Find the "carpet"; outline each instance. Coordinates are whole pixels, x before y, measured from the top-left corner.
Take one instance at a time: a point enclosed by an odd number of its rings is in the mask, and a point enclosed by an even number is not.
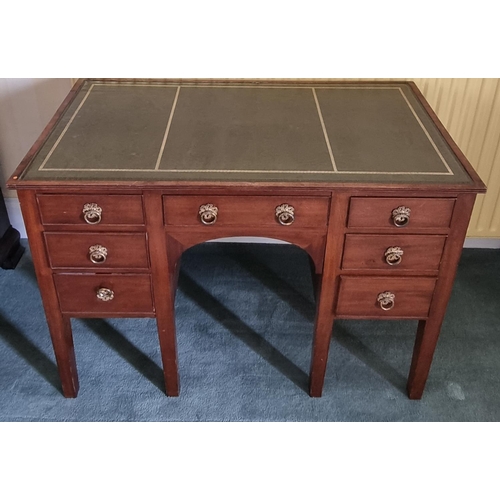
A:
[[[0,270],[0,421],[308,421],[498,421],[500,414],[500,251],[465,248],[424,395],[422,401],[409,401],[405,392],[417,321],[336,321],[322,398],[309,398],[307,388],[315,307],[307,254],[292,245],[221,243],[206,243],[188,250],[182,258],[176,309],[181,396],[177,398],[165,397],[155,320],[149,319],[71,319],[81,388],[77,399],[63,398],[29,248],[15,270]]]

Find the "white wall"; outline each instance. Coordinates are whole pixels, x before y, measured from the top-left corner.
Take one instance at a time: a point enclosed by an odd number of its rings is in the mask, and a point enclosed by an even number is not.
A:
[[[68,93],[71,87],[71,79],[5,79],[0,79],[0,186],[5,197],[16,197],[15,192],[5,189],[5,182],[15,169],[36,140]]]
[[[24,225],[15,191],[6,190],[5,183],[15,169],[36,140],[68,93],[72,85],[71,79],[5,79],[0,79],[0,187],[4,195],[7,209],[12,226],[19,230],[22,237],[26,237]]]

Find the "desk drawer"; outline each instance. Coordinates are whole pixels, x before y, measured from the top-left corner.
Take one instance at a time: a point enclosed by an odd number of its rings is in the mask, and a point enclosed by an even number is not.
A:
[[[95,314],[97,318],[101,314],[117,313],[122,314],[150,314],[154,311],[152,297],[151,280],[149,275],[115,275],[111,274],[91,275],[63,274],[56,274],[54,277],[62,313],[76,313],[88,315]]]
[[[427,317],[435,285],[436,278],[420,278],[348,277],[342,276],[341,280],[336,314],[341,317],[360,317],[380,319],[393,317],[422,318]],[[386,293],[385,298],[380,295]]]
[[[187,226],[202,226],[206,225],[223,226],[243,226],[254,225],[261,226],[305,228],[323,227],[327,225],[329,205],[329,198],[301,197],[282,195],[284,196],[209,196],[164,196],[164,216],[166,225]],[[205,223],[202,222],[202,215],[202,211]]]
[[[403,235],[399,234],[383,235],[368,235],[346,234],[342,266],[342,270],[384,270],[392,273],[403,270],[422,271],[438,271],[446,238],[445,236],[423,235]]]
[[[144,217],[141,195],[105,195],[97,194],[60,195],[44,194],[37,196],[42,221],[43,225],[58,224],[73,224],[81,226],[124,225],[144,225]]]
[[[145,233],[93,233],[45,232],[45,239],[50,263],[52,268],[87,268],[96,270],[122,268],[135,269],[149,269],[149,267]]]
[[[406,229],[426,229],[430,228],[443,229],[449,227],[454,206],[455,199],[427,198],[386,198],[352,197],[350,203],[348,223],[348,228],[373,228],[401,230]]]

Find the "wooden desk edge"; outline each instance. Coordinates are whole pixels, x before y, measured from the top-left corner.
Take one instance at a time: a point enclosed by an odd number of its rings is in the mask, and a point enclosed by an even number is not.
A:
[[[308,80],[286,79],[273,80],[265,79],[260,80],[246,79],[131,79],[79,79],[74,85],[54,115],[14,172],[6,182],[6,187],[10,189],[30,189],[52,185],[64,187],[68,187],[81,185],[81,181],[59,181],[31,180],[27,181],[19,179],[30,165],[47,140],[66,110],[71,104],[84,84],[91,81],[128,82],[137,83],[146,81],[183,84],[194,83],[227,84],[233,83],[257,85],[261,84],[272,85],[308,85],[320,83],[316,80]],[[437,127],[442,136],[466,171],[471,179],[471,184],[444,185],[440,184],[421,184],[361,183],[374,189],[387,189],[396,187],[403,189],[431,190],[484,193],[487,188],[458,146],[451,137],[414,82],[399,80],[397,81],[358,81],[353,83],[364,85],[405,84],[409,85]],[[217,181],[212,183],[225,187],[235,187],[240,188],[253,187],[257,189],[269,187],[295,187],[317,189],[358,188],[360,183],[329,183],[318,183],[304,182],[296,183],[274,182],[235,182]],[[179,181],[91,181],[85,180],[87,184],[97,187],[101,186],[122,188],[131,186],[144,188],[153,186],[164,187],[193,187],[206,185],[206,182]],[[329,80],[321,81],[321,85],[337,85],[343,82]]]

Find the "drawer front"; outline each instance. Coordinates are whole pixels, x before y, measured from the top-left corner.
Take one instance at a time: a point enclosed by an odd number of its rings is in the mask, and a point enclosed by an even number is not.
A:
[[[87,268],[96,270],[117,268],[140,269],[149,269],[146,241],[146,235],[142,233],[93,233],[89,232],[81,233],[51,232],[44,233],[50,263],[52,268]]]
[[[346,234],[342,266],[342,270],[382,270],[393,273],[403,270],[426,271],[438,271],[446,238],[445,236],[423,235],[366,235]]]
[[[277,227],[302,227],[306,228],[323,227],[327,225],[329,205],[329,198],[300,197],[283,195],[282,196],[164,196],[164,216],[166,225],[187,226],[202,226],[207,225],[220,226],[246,226],[251,225]],[[201,207],[205,207],[204,212],[206,225],[201,221],[202,216],[200,212]],[[278,207],[281,207],[278,217],[276,213]],[[210,204],[214,207],[206,207]],[[281,217],[282,223],[278,222]]]
[[[432,278],[420,278],[346,277],[342,276],[340,284],[339,295],[336,314],[340,316],[374,318],[406,317],[411,318],[427,318],[436,280]],[[389,294],[384,303],[381,294],[387,293],[393,295],[392,300]]]
[[[144,217],[141,195],[97,195],[93,194],[75,195],[58,195],[45,194],[37,196],[42,221],[43,225],[58,224],[73,224],[83,226],[122,225],[144,225]]]
[[[376,198],[352,197],[350,203],[348,222],[348,228],[374,228],[401,230],[422,229],[435,228],[440,229],[449,228],[455,201],[454,199],[424,198]],[[393,211],[401,209],[399,213],[400,219],[395,221],[398,214],[393,215]],[[407,215],[405,209],[409,209],[409,217],[405,219]]]
[[[62,312],[67,313],[93,314],[97,317],[101,314],[117,313],[128,314],[153,313],[153,305],[150,275],[115,275],[111,274],[93,275],[57,274],[54,278]],[[112,300],[102,300],[111,297],[107,290],[112,292]],[[101,289],[101,298],[97,298]]]

